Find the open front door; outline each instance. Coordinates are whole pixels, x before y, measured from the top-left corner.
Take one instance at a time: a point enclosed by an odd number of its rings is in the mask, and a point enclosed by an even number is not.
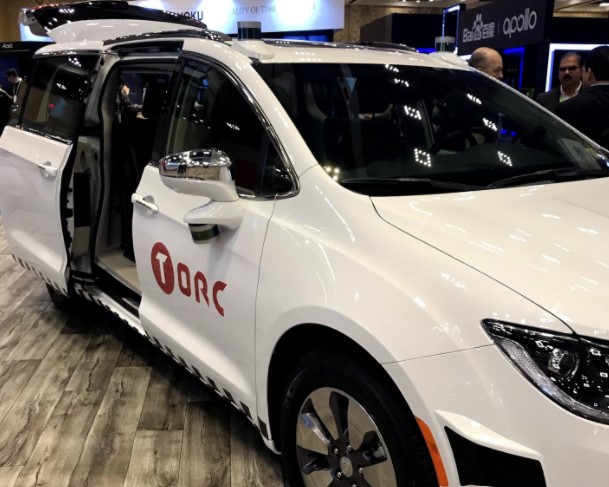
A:
[[[255,308],[260,262],[266,231],[274,206],[274,193],[264,177],[264,169],[270,161],[278,162],[278,155],[253,107],[222,70],[198,59],[186,59],[182,73],[176,77],[173,100],[163,154],[177,154],[216,147],[233,160],[237,190],[243,196],[239,199],[233,185],[235,200],[217,197],[221,190],[211,191],[217,199],[212,201],[204,193],[179,191],[163,184],[158,168],[148,164],[132,200],[134,204],[133,221],[134,246],[142,295],[139,315],[146,332],[178,360],[191,366],[191,370],[224,395],[255,422],[255,413]],[[214,234],[206,223],[208,215],[200,216],[199,212],[208,210],[220,218],[218,235],[204,243],[205,237]],[[182,176],[187,185],[189,176],[183,171]],[[218,187],[228,180],[218,179]]]
[[[6,128],[0,140],[0,207],[9,245],[15,257],[24,265],[37,273],[49,284],[65,292],[67,288],[68,249],[70,241],[69,224],[72,213],[68,208],[69,190],[69,173],[65,178],[66,167],[71,167],[74,157],[74,145],[94,67],[98,60],[98,55],[89,53],[85,55],[75,54],[45,57],[37,60],[30,81],[22,81],[18,105],[22,107],[18,122]]]

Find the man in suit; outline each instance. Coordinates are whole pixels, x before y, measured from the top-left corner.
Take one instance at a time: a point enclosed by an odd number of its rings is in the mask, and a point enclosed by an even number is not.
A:
[[[560,103],[569,99],[577,95],[582,85],[582,79],[583,73],[581,60],[581,56],[574,52],[569,52],[561,57],[559,67],[559,86],[540,94],[536,97],[536,101],[541,105],[552,112],[556,112],[556,109]]]
[[[480,47],[473,52],[468,62],[469,66],[477,69],[497,79],[502,80],[503,78],[503,63],[502,58],[498,51],[487,47]]]
[[[598,143],[609,148],[609,46],[600,46],[590,51],[586,57],[584,65],[583,83],[584,87],[577,96],[559,104],[556,113],[564,120]]]

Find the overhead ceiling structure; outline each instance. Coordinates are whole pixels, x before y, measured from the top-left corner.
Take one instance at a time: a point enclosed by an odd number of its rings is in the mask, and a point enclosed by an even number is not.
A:
[[[429,7],[444,8],[465,3],[469,9],[481,5],[486,5],[494,1],[509,1],[507,0],[345,0],[345,5],[365,5],[389,7]],[[609,0],[555,0],[554,14],[559,16],[568,15],[588,15],[609,17]]]

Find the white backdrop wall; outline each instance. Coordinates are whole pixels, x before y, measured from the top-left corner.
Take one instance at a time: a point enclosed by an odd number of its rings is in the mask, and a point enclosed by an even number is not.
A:
[[[343,29],[345,21],[345,9],[344,0],[137,0],[130,3],[142,6],[170,11],[204,21],[210,29],[232,34],[237,34],[237,21],[261,21],[263,32],[274,32],[320,30],[330,29],[335,30]]]

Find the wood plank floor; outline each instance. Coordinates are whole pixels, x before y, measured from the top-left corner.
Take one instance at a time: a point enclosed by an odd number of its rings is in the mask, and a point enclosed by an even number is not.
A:
[[[283,487],[279,459],[265,448],[256,430],[239,413],[108,313],[93,306],[68,314],[57,311],[51,303],[43,283],[33,274],[17,265],[7,247],[0,217],[0,487],[250,487]]]

